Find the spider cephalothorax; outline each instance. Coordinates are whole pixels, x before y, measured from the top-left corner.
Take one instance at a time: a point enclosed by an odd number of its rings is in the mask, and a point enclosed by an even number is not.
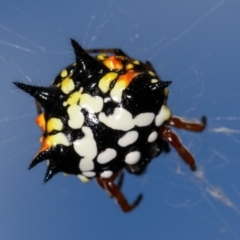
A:
[[[169,129],[165,124],[194,131],[202,131],[205,126],[205,117],[202,123],[186,123],[179,119],[171,116],[171,112],[166,105],[168,92],[167,87],[172,82],[160,80],[149,62],[145,64],[131,58],[118,49],[112,50],[96,50],[84,51],[76,41],[72,40],[72,44],[75,54],[76,62],[65,69],[58,75],[49,87],[38,87],[16,82],[17,86],[34,97],[41,106],[44,111],[35,119],[44,132],[41,141],[43,145],[29,166],[31,168],[44,160],[49,160],[46,175],[44,181],[48,181],[55,173],[62,172],[78,175],[81,180],[86,181],[97,176],[98,183],[112,195],[117,200],[124,211],[130,211],[140,202],[141,194],[133,205],[127,203],[118,186],[113,183],[119,172],[125,167],[130,173],[141,174],[152,159],[168,148],[167,141],[174,147],[190,167],[195,170],[194,159],[180,142],[176,134]],[[113,53],[108,56],[104,53]],[[95,56],[91,55],[102,52]]]

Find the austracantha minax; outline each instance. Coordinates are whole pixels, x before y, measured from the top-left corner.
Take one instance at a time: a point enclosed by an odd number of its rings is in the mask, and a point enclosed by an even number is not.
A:
[[[84,182],[96,177],[100,186],[108,192],[118,203],[123,211],[127,212],[136,207],[142,198],[141,193],[132,204],[128,203],[121,191],[122,176],[121,171],[125,168],[129,173],[141,174],[152,159],[168,149],[168,144],[172,145],[192,170],[196,169],[194,158],[190,153],[181,143],[178,137],[168,126],[199,132],[203,131],[206,125],[206,118],[202,117],[202,122],[186,122],[179,118],[172,116],[171,112],[167,106],[168,87],[171,82],[161,80],[157,75],[149,62],[143,63],[128,56],[119,49],[98,49],[85,51],[75,40],[71,40],[72,45],[75,53],[76,61],[61,72],[49,87],[41,87],[15,82],[16,86],[33,96],[41,107],[36,121],[43,131],[43,135],[40,139],[42,146],[30,165],[29,170],[44,159],[49,161],[44,181],[45,183],[58,172],[77,175]],[[120,173],[119,183],[113,183]]]

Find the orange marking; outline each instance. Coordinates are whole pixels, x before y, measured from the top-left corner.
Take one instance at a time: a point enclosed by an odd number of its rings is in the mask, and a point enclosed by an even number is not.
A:
[[[132,70],[127,71],[125,74],[119,76],[119,79],[118,77],[117,82],[125,83],[123,84],[127,87],[133,79],[135,77],[138,75],[139,75],[139,73]]]
[[[53,146],[53,142],[51,138],[51,136],[48,136],[42,141],[42,145],[40,150],[38,151],[41,152],[42,152],[46,150],[47,149],[48,149]]]
[[[104,65],[108,67],[110,69],[118,70],[122,70],[123,69],[123,65],[122,61],[118,58],[114,56],[111,56],[109,57],[103,61]]]
[[[36,123],[42,130],[44,133],[46,130],[46,123],[44,115],[44,113],[42,113],[39,115],[38,116],[35,121],[36,121]]]

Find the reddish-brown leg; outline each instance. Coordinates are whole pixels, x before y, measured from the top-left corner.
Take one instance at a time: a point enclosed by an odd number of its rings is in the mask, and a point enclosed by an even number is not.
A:
[[[113,181],[114,182],[118,176],[118,180],[117,185],[120,190],[121,188],[123,183],[124,177],[124,175],[122,171],[120,171],[116,173],[111,177],[112,182]],[[104,182],[100,180],[101,179],[103,179],[99,177],[99,180],[99,182],[97,177],[97,181],[99,185],[99,186],[105,190],[105,188],[103,183]],[[111,198],[114,196],[110,196]],[[120,177],[119,175],[120,173]]]
[[[42,111],[41,104],[36,100],[35,99],[35,103],[38,115],[42,113]]]
[[[187,122],[178,117],[172,116],[170,119],[165,122],[165,124],[172,126],[179,129],[183,129],[185,130],[199,132],[203,131],[206,127],[206,117],[202,117],[201,122],[195,122],[197,123],[191,122]]]
[[[119,173],[115,173],[112,177],[108,178],[104,178],[98,177],[97,180],[98,184],[109,193],[111,197],[115,199],[121,208],[124,212],[128,212],[134,209],[140,202],[142,198],[142,197],[141,193],[134,202],[134,203],[130,205],[125,198],[120,189],[118,185],[115,185],[114,181],[117,177]],[[120,181],[119,185],[123,184],[122,183],[122,181],[120,178]],[[120,177],[121,178],[121,175]]]
[[[118,48],[107,49],[105,48],[100,48],[98,49],[85,49],[85,51],[89,54],[106,53],[104,54],[108,53],[116,55],[119,55],[127,57],[130,61],[134,61],[134,59],[133,59],[125,53],[125,52]]]
[[[189,165],[192,171],[196,171],[196,167],[194,159],[190,152],[189,152],[181,142],[177,135],[169,128],[168,127],[163,125],[164,126],[161,126],[159,134],[161,138],[165,140],[175,148],[178,153],[182,158],[185,162],[185,163]]]

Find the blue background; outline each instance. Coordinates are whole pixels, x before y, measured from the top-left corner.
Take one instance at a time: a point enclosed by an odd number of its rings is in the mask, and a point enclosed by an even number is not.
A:
[[[48,240],[53,239],[216,239],[240,239],[240,163],[239,154],[240,142],[239,138],[240,126],[239,93],[240,81],[240,29],[240,1],[234,0],[151,0],[147,1],[135,0],[70,1],[2,0],[0,4],[0,79],[1,83],[0,108],[0,239]],[[46,184],[41,185],[46,166],[43,162],[29,172],[27,166],[39,148],[40,131],[34,123],[36,111],[33,99],[13,86],[12,81],[20,81],[40,85],[49,85],[59,71],[75,60],[69,38],[76,38],[85,48],[112,47],[121,48],[131,56],[143,61],[150,60],[163,80],[172,80],[168,104],[174,114],[191,119],[199,119],[203,115],[208,116],[208,129],[201,134],[178,131],[182,140],[195,156],[199,170],[195,173],[191,172],[174,151],[155,160],[151,163],[146,174],[139,177],[126,175],[123,191],[130,202],[141,192],[145,195],[142,203],[136,210],[128,214],[122,213],[117,205],[99,188],[94,180],[87,184],[82,184],[75,176],[67,177],[59,174]]]

